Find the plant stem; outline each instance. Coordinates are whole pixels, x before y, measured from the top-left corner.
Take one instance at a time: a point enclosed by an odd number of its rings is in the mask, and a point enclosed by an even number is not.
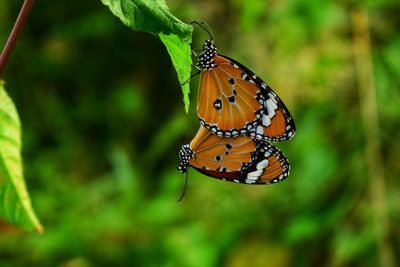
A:
[[[9,36],[5,46],[0,57],[0,77],[2,73],[9,57],[14,47],[20,33],[22,29],[31,10],[35,0],[25,0],[22,6],[16,21],[12,30]]]

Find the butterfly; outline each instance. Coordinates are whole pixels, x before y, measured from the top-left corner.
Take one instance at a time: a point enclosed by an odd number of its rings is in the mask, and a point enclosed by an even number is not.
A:
[[[181,173],[186,173],[189,167],[192,167],[198,171],[208,176],[231,182],[250,184],[270,184],[279,182],[285,179],[289,174],[290,166],[288,161],[284,154],[277,148],[271,144],[248,137],[241,136],[229,138],[221,137],[212,133],[210,130],[201,125],[197,133],[191,142],[183,145],[178,155],[180,160],[180,163],[177,168]]]
[[[281,141],[291,139],[295,133],[295,124],[293,119],[285,105],[272,89],[262,79],[240,63],[231,58],[217,53],[217,49],[211,36],[210,32],[198,23],[204,29],[209,33],[210,38],[204,42],[202,51],[198,56],[198,61],[196,66],[199,70],[200,76],[200,83],[197,104],[197,112],[201,124],[212,131],[215,135],[226,137],[233,137],[241,135],[247,136],[266,141]]]

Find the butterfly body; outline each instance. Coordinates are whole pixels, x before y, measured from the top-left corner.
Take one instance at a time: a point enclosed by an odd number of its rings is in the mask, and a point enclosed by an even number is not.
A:
[[[211,39],[204,42],[203,51],[198,57],[198,62],[196,66],[200,71],[200,83],[197,106],[197,111],[201,124],[210,130],[215,134],[223,137],[250,136],[257,139],[267,141],[280,141],[290,139],[295,134],[295,124],[289,112],[284,104],[271,88],[254,73],[238,62],[226,56],[218,54],[214,43]]]

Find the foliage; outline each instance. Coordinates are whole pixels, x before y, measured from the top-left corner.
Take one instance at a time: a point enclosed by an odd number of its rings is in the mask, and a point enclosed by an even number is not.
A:
[[[33,211],[23,177],[23,170],[21,158],[21,127],[19,118],[17,112],[13,103],[5,91],[3,81],[0,80],[0,132],[0,218],[5,218],[11,223],[16,224],[28,230],[42,231],[42,227]]]
[[[149,32],[158,35],[166,47],[171,57],[174,66],[177,72],[179,80],[181,84],[184,98],[185,109],[187,113],[189,109],[189,83],[187,83],[190,76],[191,68],[191,59],[190,46],[191,42],[192,26],[185,24],[171,14],[163,0],[157,1],[131,0],[101,0],[105,5],[109,6],[110,10],[126,25],[135,30],[139,30]]]
[[[131,31],[111,15],[108,9],[99,4],[73,0],[67,4],[55,1],[38,1],[4,75],[10,94],[17,106],[23,126],[23,157],[33,204],[47,231],[42,235],[30,235],[4,225],[0,226],[0,265],[17,266],[321,266],[382,266],[381,253],[393,253],[395,261],[400,262],[399,152],[400,94],[399,32],[399,4],[392,1],[365,2],[301,1],[256,1],[254,9],[252,1],[168,1],[171,12],[184,21],[205,20],[211,25],[219,51],[242,62],[269,83],[285,102],[295,118],[298,131],[292,141],[276,144],[291,161],[291,173],[286,181],[272,186],[256,187],[225,183],[190,171],[188,193],[180,204],[176,202],[185,178],[176,171],[177,160],[175,149],[184,133],[188,142],[199,126],[193,108],[187,117],[181,106],[179,84],[169,56],[160,40],[145,33]],[[354,24],[351,13],[358,7],[368,14],[373,75],[378,108],[381,149],[386,184],[384,198],[388,221],[380,226],[376,219],[376,195],[372,194],[370,166],[376,164],[366,161],[367,146],[357,69],[355,65]],[[3,0],[0,4],[0,44],[4,41],[20,3]],[[194,33],[193,48],[199,48],[208,34],[198,28]],[[193,78],[191,100],[195,101],[197,81]]]

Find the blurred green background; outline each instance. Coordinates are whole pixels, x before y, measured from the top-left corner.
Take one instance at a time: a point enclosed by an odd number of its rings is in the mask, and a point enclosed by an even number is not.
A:
[[[178,161],[175,149],[181,145],[181,134],[188,143],[198,129],[198,122],[195,112],[198,77],[191,82],[191,108],[189,116],[185,114],[179,82],[166,50],[156,37],[146,33],[134,32],[125,26],[99,1],[37,1],[4,75],[7,90],[16,103],[23,125],[23,151],[26,179],[34,207],[45,228],[45,234],[29,234],[2,223],[0,227],[0,266],[234,266],[396,266],[400,261],[400,166],[400,31],[400,2],[392,0],[368,1],[304,1],[298,0],[266,1],[213,0],[201,1],[167,0],[171,12],[184,21],[206,20],[212,28],[219,51],[242,62],[270,84],[286,103],[297,123],[297,134],[291,141],[277,144],[289,158],[293,170],[287,180],[274,186],[250,186],[227,183],[190,171],[188,192],[182,203],[175,203],[184,183],[184,177],[175,170]],[[0,45],[4,43],[23,1],[0,1]],[[195,27],[194,46],[199,48],[208,34]]]

